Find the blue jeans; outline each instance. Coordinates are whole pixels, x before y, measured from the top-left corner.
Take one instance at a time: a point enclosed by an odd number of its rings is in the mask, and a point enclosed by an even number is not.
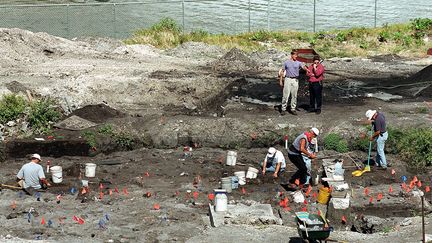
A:
[[[266,169],[266,172],[275,172],[277,164],[276,162],[275,164],[272,164],[269,168],[267,163]],[[279,170],[278,174],[284,171],[286,169],[281,167]],[[262,162],[261,165],[261,169],[263,165],[263,164]]]
[[[384,148],[385,148],[385,143],[388,137],[388,133],[386,132],[381,135],[378,136],[376,140],[377,145],[377,149],[376,162],[384,168],[387,168],[387,164],[386,159]]]
[[[305,185],[308,185],[310,181],[312,168],[311,165],[311,160],[308,156],[302,155],[303,159],[307,169],[307,173]]]

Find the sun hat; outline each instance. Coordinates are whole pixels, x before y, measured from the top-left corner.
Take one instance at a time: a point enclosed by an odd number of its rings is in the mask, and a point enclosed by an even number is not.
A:
[[[276,149],[274,147],[270,147],[268,150],[268,155],[272,157],[276,152]]]
[[[41,156],[38,154],[34,154],[30,157],[33,159],[37,159],[41,161]]]
[[[315,127],[314,127],[310,130],[317,136],[319,136],[319,130]]]
[[[371,120],[373,116],[376,112],[376,110],[368,110],[365,114],[365,116],[369,119],[367,120]]]

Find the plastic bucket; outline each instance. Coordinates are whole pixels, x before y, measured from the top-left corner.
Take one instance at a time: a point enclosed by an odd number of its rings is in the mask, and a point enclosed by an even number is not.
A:
[[[327,187],[320,187],[319,192],[317,199],[318,202],[322,204],[327,205],[328,201],[329,203],[330,195],[330,189]]]
[[[234,175],[238,177],[238,184],[241,185],[245,185],[246,183],[246,179],[245,175],[246,175],[245,171],[237,171],[239,172],[234,172]]]
[[[237,152],[233,151],[228,151],[227,154],[226,161],[226,165],[231,166],[235,166],[237,157]]]
[[[232,181],[231,177],[223,177],[225,178],[221,178],[221,188],[226,190],[227,193],[231,193],[232,191]]]
[[[246,178],[252,179],[257,178],[258,173],[258,169],[252,168],[254,167],[249,167],[246,175]]]
[[[58,166],[52,166],[54,167],[50,167],[51,175],[52,173],[52,179],[53,183],[61,183],[62,181],[62,167]]]
[[[85,172],[85,176],[88,177],[95,177],[96,164],[92,163],[86,163]]]
[[[231,176],[231,188],[233,189],[237,189],[239,185],[239,180],[237,176]]]
[[[219,190],[215,189],[214,191],[215,195],[215,210],[216,212],[220,212],[227,211],[228,201],[227,193],[225,189]]]

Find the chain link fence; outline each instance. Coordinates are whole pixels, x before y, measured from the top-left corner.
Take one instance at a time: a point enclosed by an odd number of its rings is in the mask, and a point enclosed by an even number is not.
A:
[[[268,0],[242,0],[238,1],[220,0],[199,0],[175,1],[165,2],[92,3],[76,4],[7,5],[0,5],[0,28],[18,28],[25,29],[35,32],[46,32],[53,35],[69,38],[84,36],[91,36],[121,38],[129,37],[135,30],[149,27],[167,17],[174,19],[186,32],[197,30],[202,30],[212,33],[222,33],[231,34],[264,29],[269,30],[290,30],[315,31],[355,27],[370,27],[379,26],[387,23],[402,22],[419,17],[432,18],[432,11],[427,10],[432,8],[432,3],[427,0],[422,4],[418,3],[414,5],[406,0],[399,0],[398,6],[385,4],[385,0],[377,0],[355,1],[314,0],[296,1]],[[408,6],[416,7],[416,11],[407,11]]]

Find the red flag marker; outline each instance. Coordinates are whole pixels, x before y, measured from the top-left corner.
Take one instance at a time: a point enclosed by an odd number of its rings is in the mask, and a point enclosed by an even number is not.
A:
[[[407,188],[406,191],[408,194],[411,190],[411,188]]]
[[[150,198],[151,196],[151,192],[146,192],[145,197]]]
[[[422,185],[421,181],[418,181],[417,183],[417,187],[420,188],[422,187]]]
[[[78,224],[82,225],[83,224],[86,222],[81,218],[78,218]]]
[[[312,195],[313,198],[317,198],[317,193],[315,191]]]
[[[208,199],[212,201],[214,200],[215,196],[213,193],[209,193],[211,194],[208,194]]]
[[[193,194],[194,200],[196,201],[198,197],[199,193],[196,191],[194,191]]]
[[[160,205],[156,203],[153,205],[154,210],[160,210]]]
[[[147,177],[151,176],[150,175],[148,171],[147,171],[143,174]]]
[[[180,194],[180,192],[178,191],[175,192],[176,197],[178,197]]]
[[[430,186],[426,186],[425,188],[425,192],[430,192]]]
[[[379,193],[377,196],[377,201],[381,201],[383,197],[382,193]]]
[[[99,199],[103,200],[104,193],[101,191],[99,194]]]
[[[347,222],[346,217],[344,216],[342,216],[341,220],[343,224],[346,224]]]
[[[12,210],[15,210],[16,208],[16,201],[13,201],[11,205]]]
[[[369,193],[369,189],[366,187],[364,190],[365,197],[366,195],[367,197]]]
[[[299,186],[300,184],[300,183],[299,179],[296,179],[295,181],[295,185]]]
[[[309,195],[312,190],[312,189],[311,185],[309,185],[307,190],[305,194],[307,198],[308,196],[309,198]]]
[[[411,181],[409,187],[411,189],[413,189],[415,184],[415,182],[413,181]]]
[[[317,214],[319,215],[317,216],[321,216],[321,210],[318,210]]]
[[[114,192],[119,193],[118,187],[115,187]]]
[[[242,194],[246,194],[246,191],[244,187],[242,187],[241,192],[242,190]]]
[[[74,221],[78,222],[79,217],[78,219],[78,217],[74,215],[73,218]]]
[[[290,211],[292,209],[289,207],[287,207],[282,210],[286,211]]]
[[[123,191],[123,192],[127,197],[128,193],[127,188],[124,188]]]
[[[101,182],[99,187],[101,191],[103,188],[104,188],[102,183]]]
[[[60,195],[62,194],[58,194],[56,197],[56,200],[59,201],[60,201],[62,196]]]
[[[404,183],[403,182],[401,186],[402,188],[402,189],[406,190],[407,189],[407,185]]]
[[[112,189],[109,189],[109,196],[112,197],[113,193]]]
[[[371,196],[369,200],[369,203],[372,204],[373,202],[373,197]]]
[[[414,176],[412,181],[414,182],[414,183],[418,181],[418,180],[417,176]]]
[[[393,191],[393,189],[391,185],[389,187],[389,193],[392,193]]]
[[[391,172],[392,175],[395,175],[396,173],[394,169],[392,169]]]
[[[41,220],[41,225],[45,225],[45,220],[43,216]]]
[[[303,203],[305,205],[307,205],[308,204],[306,198]]]
[[[308,208],[304,207],[302,209],[303,212],[306,212],[308,210],[306,209]]]

